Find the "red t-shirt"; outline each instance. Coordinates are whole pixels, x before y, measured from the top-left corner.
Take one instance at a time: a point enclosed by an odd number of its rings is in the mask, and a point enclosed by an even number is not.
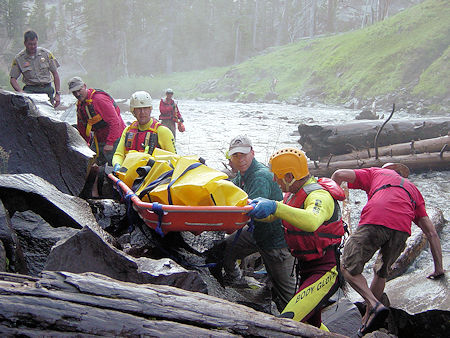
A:
[[[359,225],[372,224],[380,225],[411,234],[411,221],[417,224],[418,220],[423,217],[427,216],[424,199],[418,189],[409,180],[402,177],[393,170],[379,168],[355,169],[356,178],[354,182],[348,184],[350,189],[360,189],[365,191],[368,196],[368,201],[361,213]],[[403,186],[410,194],[415,203],[412,202],[410,197],[406,191],[399,187],[389,187],[378,191],[374,193],[378,188],[387,184],[394,185],[401,185],[403,179]]]

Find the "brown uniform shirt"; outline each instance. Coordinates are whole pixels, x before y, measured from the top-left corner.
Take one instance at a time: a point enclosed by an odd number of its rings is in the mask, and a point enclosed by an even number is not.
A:
[[[35,55],[31,56],[27,54],[25,49],[20,52],[13,60],[10,73],[10,77],[17,79],[22,73],[23,77],[22,81],[27,85],[43,85],[51,83],[53,81],[53,77],[50,71],[56,71],[59,66],[60,66],[58,62],[51,52],[44,48],[38,47]]]

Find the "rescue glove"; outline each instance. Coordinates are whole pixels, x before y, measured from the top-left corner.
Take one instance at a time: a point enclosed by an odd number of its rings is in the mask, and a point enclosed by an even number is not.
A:
[[[254,207],[253,208],[252,210],[248,212],[248,215],[253,218],[260,219],[266,218],[267,217],[274,213],[275,213],[277,206],[275,201],[260,197],[259,197],[255,199],[253,199],[250,203],[250,205]]]

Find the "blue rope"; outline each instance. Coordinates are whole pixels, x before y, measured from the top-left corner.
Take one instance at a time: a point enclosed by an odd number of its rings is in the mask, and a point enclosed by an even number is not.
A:
[[[156,232],[162,237],[164,237],[164,234],[162,230],[162,222],[164,213],[163,209],[163,205],[157,202],[153,202],[152,205],[152,211],[156,214],[158,215],[158,223],[156,228],[155,229]]]
[[[203,164],[201,163],[197,162],[199,163],[194,163],[188,166],[183,172],[183,173],[176,178],[171,181],[168,185],[167,189],[168,193],[168,201],[171,206],[172,204],[172,199],[170,189],[173,184],[181,177],[186,173],[189,171],[194,169]]]
[[[131,191],[129,191],[124,197],[125,202],[126,206],[127,219],[129,224],[128,230],[130,234],[134,229],[134,214],[135,216],[134,210],[132,206],[132,202],[131,198],[134,196],[137,196]]]

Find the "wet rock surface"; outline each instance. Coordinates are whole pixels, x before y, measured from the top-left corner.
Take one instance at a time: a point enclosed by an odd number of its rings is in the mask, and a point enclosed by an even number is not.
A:
[[[42,100],[42,95],[34,95],[32,99],[25,95],[0,90],[0,124],[3,130],[0,134],[0,144],[5,151],[9,152],[8,173],[31,173],[44,178],[63,192],[78,195],[83,187],[89,163],[94,154],[87,146],[85,141],[81,137],[76,129],[68,124],[57,119],[49,112],[54,110],[47,101]]]

